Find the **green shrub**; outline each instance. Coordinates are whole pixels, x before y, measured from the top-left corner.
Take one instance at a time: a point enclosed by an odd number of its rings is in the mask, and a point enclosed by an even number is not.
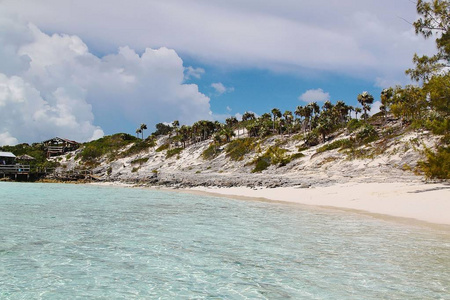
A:
[[[375,129],[372,125],[365,124],[364,126],[360,128],[356,135],[356,138],[358,142],[364,144],[369,143],[378,139],[378,135]]]
[[[427,178],[434,179],[450,179],[450,147],[446,146],[438,148],[436,152],[434,152],[429,149],[425,150],[426,157],[426,161],[419,161],[418,164],[419,170],[421,170]]]
[[[159,147],[154,151],[158,152],[161,152],[165,150],[169,149],[170,145],[167,143],[165,144],[164,144]]]
[[[132,161],[131,160],[131,164],[137,164],[141,165],[145,163],[149,160],[148,156],[147,158],[139,158]]]
[[[137,138],[128,134],[123,133],[119,133],[110,136],[106,136],[99,139],[84,144],[84,147],[81,151],[78,157],[84,162],[96,160],[97,159],[104,155],[110,154],[110,157],[115,159],[115,153],[120,149],[129,144],[135,142],[141,141]],[[111,154],[114,154],[113,157]]]
[[[425,123],[425,128],[431,131],[435,134],[439,135],[443,135],[449,132],[450,132],[450,120],[448,119],[444,119],[442,120],[438,119],[434,119],[432,120],[427,120]]]
[[[365,124],[362,120],[352,119],[347,123],[347,129],[350,131],[348,132],[352,132],[356,130],[361,127],[361,126]]]
[[[134,155],[146,150],[147,150],[151,147],[153,147],[156,145],[155,144],[154,140],[147,139],[145,140],[138,140],[128,149],[122,153],[121,152],[120,157],[126,157]]]
[[[255,167],[252,171],[253,173],[262,171],[266,169],[271,165],[285,166],[287,164],[292,160],[292,156],[287,156],[284,154],[288,151],[277,146],[270,146],[263,155],[259,156],[250,163],[251,165],[255,165]]]
[[[210,160],[216,157],[217,157],[220,152],[218,147],[217,144],[213,143],[211,143],[208,148],[203,151],[201,157],[206,160]]]
[[[183,149],[184,148],[174,148],[169,150],[168,150],[166,154],[166,158],[169,158],[174,156],[180,154]]]
[[[317,132],[315,131],[310,131],[304,138],[304,143],[309,147],[315,146],[319,144],[319,136]]]
[[[243,159],[245,155],[249,153],[255,149],[256,145],[254,139],[255,138],[245,138],[243,139],[237,139],[232,141],[225,147],[225,151],[230,159],[235,161],[239,161]]]
[[[300,158],[304,157],[305,156],[304,154],[299,152],[299,153],[292,154],[290,157],[290,161]]]
[[[130,171],[133,173],[137,172],[139,169],[139,167],[135,167]]]
[[[351,140],[347,139],[343,139],[334,141],[333,142],[322,146],[316,150],[316,153],[320,153],[331,150],[341,148],[348,148],[352,147],[353,144]]]
[[[271,160],[270,157],[266,156],[263,156],[256,158],[254,162],[255,166],[255,167],[252,171],[252,173],[257,173],[267,169],[271,164]]]

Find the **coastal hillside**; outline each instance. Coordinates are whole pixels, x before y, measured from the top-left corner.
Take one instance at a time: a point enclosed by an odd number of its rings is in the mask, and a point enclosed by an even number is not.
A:
[[[427,154],[440,145],[442,137],[423,129],[415,129],[405,125],[398,119],[391,118],[382,123],[383,116],[374,116],[366,122],[353,119],[344,126],[331,133],[322,140],[319,136],[313,142],[309,133],[271,133],[264,137],[254,137],[246,130],[236,129],[228,140],[217,138],[218,133],[205,139],[189,140],[184,143],[180,141],[179,133],[171,132],[167,134],[153,135],[144,140],[125,134],[116,134],[85,144],[75,152],[52,158],[59,166],[56,173],[79,169],[92,169],[94,179],[105,181],[116,181],[154,185],[158,184],[182,187],[195,186],[237,186],[266,187],[293,186],[304,187],[342,183],[350,181],[369,182],[411,181],[425,179],[429,171],[426,167]]]

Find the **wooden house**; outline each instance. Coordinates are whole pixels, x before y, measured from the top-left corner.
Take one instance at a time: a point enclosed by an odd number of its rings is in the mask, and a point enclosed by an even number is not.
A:
[[[60,155],[70,151],[76,150],[79,146],[79,143],[70,140],[57,137],[55,137],[55,138],[47,140],[43,142],[44,148],[47,153],[47,157],[49,157],[53,155]]]
[[[11,165],[15,164],[15,161],[16,157],[13,153],[9,152],[0,152],[0,165]]]

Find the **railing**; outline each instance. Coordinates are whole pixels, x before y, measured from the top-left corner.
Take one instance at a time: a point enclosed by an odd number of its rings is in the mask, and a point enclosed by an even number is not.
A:
[[[26,174],[30,172],[30,165],[26,165],[16,164],[14,165],[0,165],[0,174]]]
[[[65,147],[63,146],[48,146],[48,152],[63,152]]]

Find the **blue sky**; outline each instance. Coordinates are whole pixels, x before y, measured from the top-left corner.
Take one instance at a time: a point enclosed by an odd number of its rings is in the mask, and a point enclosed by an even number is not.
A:
[[[200,80],[194,78],[189,80],[199,85],[200,90],[210,97],[211,108],[216,114],[225,115],[252,111],[260,115],[265,112],[269,112],[272,108],[277,107],[283,111],[288,110],[294,111],[298,105],[304,105],[309,103],[298,98],[308,90],[322,89],[324,93],[328,93],[330,101],[334,102],[342,100],[351,105],[358,105],[356,98],[359,92],[367,91],[372,93],[377,100],[382,89],[376,86],[370,81],[337,74],[322,74],[310,78],[296,74],[278,73],[266,70],[256,70],[252,69],[229,71],[220,70],[205,67],[205,73]],[[220,81],[224,86],[233,89],[222,94],[218,93],[210,84]]]
[[[435,51],[433,42],[416,36],[411,25],[417,18],[414,2],[407,0],[345,0],[337,1],[321,0],[307,1],[285,0],[131,0],[127,1],[111,0],[52,0],[26,1],[4,0],[0,2],[0,130],[0,145],[35,142],[58,136],[80,141],[86,141],[117,132],[133,133],[140,123],[147,123],[150,134],[156,123],[176,120],[188,125],[200,119],[223,120],[228,116],[241,116],[246,110],[261,114],[276,107],[282,110],[291,110],[310,101],[343,100],[351,105],[357,106],[356,96],[367,90],[378,100],[382,88],[410,82],[403,71],[411,66],[413,53],[429,54]]]

